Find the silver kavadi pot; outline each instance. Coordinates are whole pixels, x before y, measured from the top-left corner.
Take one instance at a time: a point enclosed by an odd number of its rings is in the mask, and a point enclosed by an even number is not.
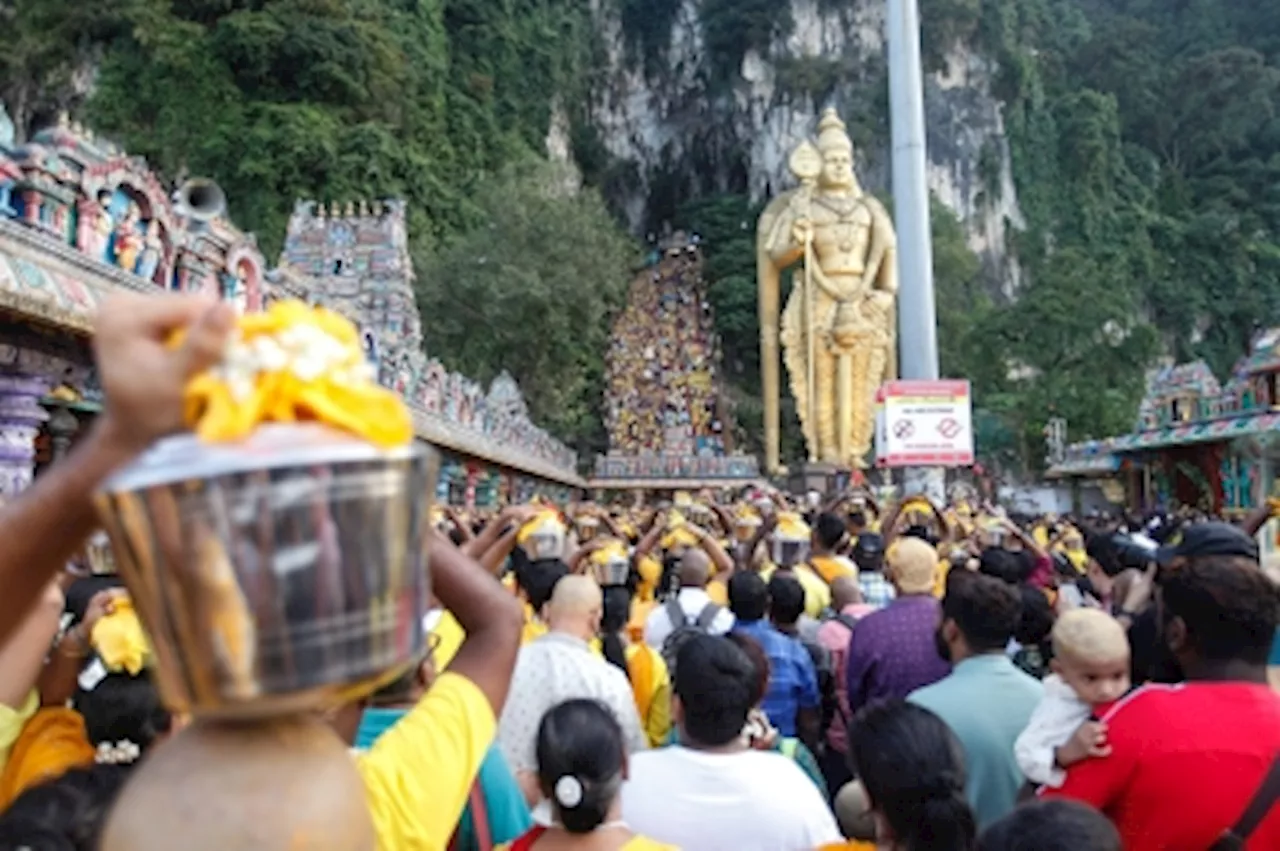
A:
[[[106,482],[96,501],[119,568],[154,647],[156,683],[169,708],[204,716],[255,717],[324,708],[363,695],[421,659],[426,649],[421,617],[428,608],[430,585],[424,545],[430,499],[436,488],[438,456],[421,444],[387,451],[318,423],[263,425],[242,443],[210,444],[186,434],[165,439]]]

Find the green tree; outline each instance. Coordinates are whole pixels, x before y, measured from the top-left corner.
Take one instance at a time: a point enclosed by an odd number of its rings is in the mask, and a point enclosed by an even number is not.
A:
[[[522,387],[533,418],[585,454],[604,451],[607,442],[603,430],[604,359],[614,313],[623,302],[631,268],[638,258],[635,244],[617,228],[596,191],[567,192],[563,173],[546,165],[530,164],[506,170],[478,185],[474,199],[480,223],[432,252],[420,250],[416,256],[417,292],[428,350],[468,376],[486,382],[506,368]]]

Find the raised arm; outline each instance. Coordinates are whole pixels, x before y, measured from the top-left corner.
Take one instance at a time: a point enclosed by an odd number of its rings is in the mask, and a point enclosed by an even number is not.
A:
[[[448,671],[461,675],[476,685],[489,701],[495,716],[500,715],[507,693],[519,646],[523,617],[518,601],[496,580],[434,529],[427,533],[434,590],[441,603],[452,613],[467,636],[448,666]]]

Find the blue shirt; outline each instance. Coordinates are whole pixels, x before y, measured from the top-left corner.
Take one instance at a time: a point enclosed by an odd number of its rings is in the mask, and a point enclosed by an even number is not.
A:
[[[1273,667],[1280,666],[1280,630],[1277,630],[1267,665]]]
[[[800,709],[815,709],[821,705],[816,674],[810,655],[799,640],[782,634],[764,620],[745,622],[739,620],[734,630],[750,637],[761,645],[770,663],[770,677],[762,708],[772,724],[782,736],[793,737],[797,735],[796,716]]]
[[[1026,727],[1033,711],[1043,695],[1043,684],[1016,668],[1005,654],[995,653],[968,658],[957,664],[950,675],[911,694],[908,700],[935,713],[950,727],[962,745],[967,773],[966,794],[980,827],[991,824],[1014,809],[1019,792],[1026,781],[1014,755],[1014,742]]]
[[[520,837],[534,825],[522,791],[498,748],[491,745],[480,767],[477,777],[483,797],[492,840],[496,844],[511,842]],[[366,750],[407,711],[398,709],[371,708],[364,710],[355,743],[357,749]],[[456,846],[461,851],[480,851],[471,804],[469,799],[457,827]]]

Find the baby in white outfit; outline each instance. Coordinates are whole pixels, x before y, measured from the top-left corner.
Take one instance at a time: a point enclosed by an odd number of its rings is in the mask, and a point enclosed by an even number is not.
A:
[[[1130,687],[1130,649],[1124,627],[1102,610],[1088,608],[1071,609],[1059,617],[1051,634],[1054,653],[1050,675],[1044,679],[1044,695],[1015,744],[1015,756],[1022,771],[1032,783],[1057,787],[1063,783],[1067,767],[1086,758],[1107,756],[1110,752],[1106,739],[1106,726],[1095,718],[1095,710],[1122,697]]]

